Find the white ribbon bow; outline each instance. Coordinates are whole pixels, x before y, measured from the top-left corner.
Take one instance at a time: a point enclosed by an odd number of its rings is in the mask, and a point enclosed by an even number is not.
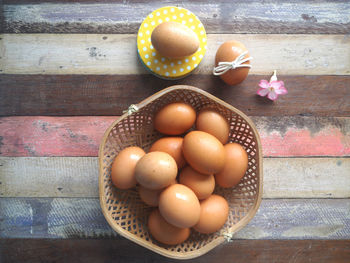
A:
[[[228,70],[233,69],[245,67],[251,68],[252,66],[249,64],[242,64],[248,61],[253,59],[254,58],[250,57],[244,59],[244,57],[248,52],[249,51],[245,51],[234,60],[235,61],[229,62],[219,62],[217,68],[216,66],[213,70],[213,74],[217,76],[220,75],[225,74]]]

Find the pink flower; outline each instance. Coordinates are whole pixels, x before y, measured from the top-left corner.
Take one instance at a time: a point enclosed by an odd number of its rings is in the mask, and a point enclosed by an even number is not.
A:
[[[274,73],[269,82],[266,80],[261,80],[259,83],[260,88],[258,89],[257,94],[263,97],[267,95],[267,96],[269,99],[274,101],[275,100],[278,98],[278,95],[283,95],[288,93],[285,87],[284,86],[284,82],[282,81],[278,81],[277,78],[276,74],[276,70],[275,69]]]

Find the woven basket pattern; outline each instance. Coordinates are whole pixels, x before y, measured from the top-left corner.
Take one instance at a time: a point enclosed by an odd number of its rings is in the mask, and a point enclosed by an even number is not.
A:
[[[130,115],[122,117],[105,136],[101,144],[100,153],[100,189],[101,205],[105,215],[112,227],[127,238],[136,239],[140,244],[150,248],[155,248],[158,253],[174,257],[185,258],[187,253],[204,250],[199,255],[211,249],[211,243],[227,234],[234,233],[237,229],[237,223],[252,212],[251,218],[256,212],[256,207],[261,197],[261,188],[259,191],[261,180],[259,167],[261,160],[257,131],[249,125],[246,116],[242,116],[232,107],[228,108],[219,100],[212,96],[207,96],[204,91],[198,92],[196,88],[183,88],[179,86],[162,95],[158,98],[146,100],[140,110]],[[197,112],[206,107],[210,107],[216,110],[226,118],[230,125],[229,142],[236,142],[242,145],[248,153],[249,159],[248,171],[237,187],[230,189],[224,189],[217,186],[214,193],[221,195],[228,201],[230,208],[229,218],[223,228],[214,234],[205,235],[192,230],[189,239],[180,245],[170,246],[161,244],[151,237],[147,228],[147,218],[152,209],[143,203],[138,196],[137,189],[127,190],[116,189],[112,184],[110,175],[112,162],[118,153],[123,149],[129,146],[139,146],[147,152],[152,144],[163,135],[154,130],[152,121],[156,112],[166,105],[175,102],[185,102],[191,105]]]

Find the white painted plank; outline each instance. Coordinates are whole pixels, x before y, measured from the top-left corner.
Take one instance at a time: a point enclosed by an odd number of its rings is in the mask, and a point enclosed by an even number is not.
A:
[[[147,73],[138,60],[136,49],[136,35],[132,34],[103,35],[91,34],[3,34],[1,42],[2,48],[0,52],[0,70],[7,74],[134,74]],[[214,63],[215,53],[220,44],[228,40],[239,40],[245,44],[253,57],[251,74],[271,74],[274,69],[278,70],[279,74],[328,75],[350,75],[350,38],[344,35],[275,35],[261,34],[257,35],[247,34],[208,34],[208,50],[196,73],[205,74],[211,74]]]
[[[98,198],[83,199],[79,198],[0,198],[0,206],[2,210],[0,217],[0,238],[96,238],[118,236],[115,232],[110,228],[101,211]],[[235,239],[350,239],[350,199],[264,199],[257,213],[250,223],[239,232],[232,237]]]
[[[0,196],[3,197],[98,197],[98,161],[96,157],[67,157],[63,158],[59,157],[20,157],[13,158],[0,157]]]
[[[332,198],[346,198],[350,197],[350,158],[264,158],[264,198],[313,198],[311,197],[323,198],[327,197]]]
[[[98,162],[96,157],[0,157],[0,196],[5,197],[98,197]],[[264,187],[263,198],[350,198],[350,158],[264,158]]]

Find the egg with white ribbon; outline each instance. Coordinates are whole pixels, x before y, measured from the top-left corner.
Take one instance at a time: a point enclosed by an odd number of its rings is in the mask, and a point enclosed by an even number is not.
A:
[[[235,85],[241,83],[247,76],[251,67],[250,60],[252,60],[247,49],[244,44],[238,41],[227,41],[221,45],[218,49],[216,53],[215,62],[215,67],[213,70],[213,74],[220,77],[223,81],[229,85]]]

